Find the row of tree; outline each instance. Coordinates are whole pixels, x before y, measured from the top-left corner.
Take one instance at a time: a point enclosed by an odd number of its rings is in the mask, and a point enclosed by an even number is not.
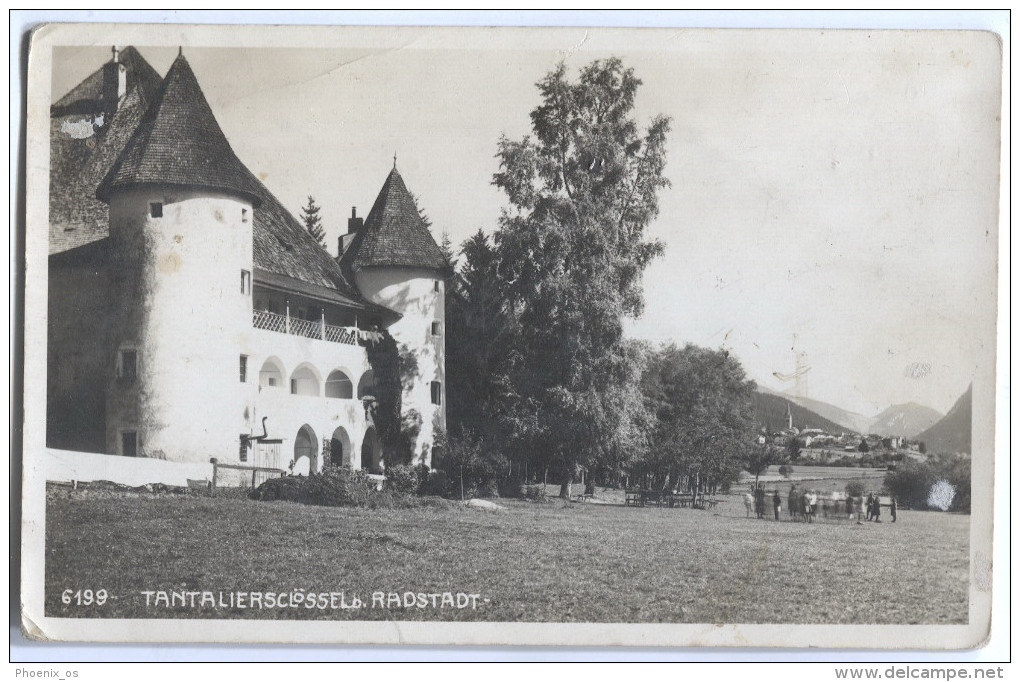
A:
[[[658,211],[658,192],[670,184],[664,175],[669,119],[659,115],[640,131],[632,113],[640,80],[616,58],[587,64],[573,81],[562,64],[537,83],[542,102],[531,114],[533,134],[520,140],[500,139],[498,147],[499,170],[492,180],[509,201],[491,238],[480,230],[455,251],[447,238],[442,244],[450,264],[446,277],[448,466],[464,468],[457,452],[481,453],[500,462],[507,476],[560,482],[562,496],[569,496],[571,482],[582,471],[589,487],[597,480],[656,486],[713,487],[726,484],[750,463],[774,460],[777,453],[767,444],[755,450],[751,400],[754,389],[737,360],[723,351],[669,345],[659,348],[624,338],[624,318],[640,316],[643,306],[642,273],[664,247],[645,233]]]

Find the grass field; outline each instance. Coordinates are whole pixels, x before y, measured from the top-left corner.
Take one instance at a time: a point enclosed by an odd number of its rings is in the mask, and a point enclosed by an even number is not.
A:
[[[747,519],[739,496],[727,496],[714,511],[576,503],[500,501],[508,511],[488,511],[440,501],[425,507],[387,510],[312,507],[289,503],[172,495],[100,496],[54,487],[47,508],[46,614],[69,617],[143,617],[460,620],[547,622],[806,623],[964,623],[967,618],[969,516],[926,512],[902,512],[897,523],[857,524],[827,520],[811,524]],[[356,595],[367,605],[360,609],[267,608],[146,606],[144,591],[343,592],[347,603]],[[476,608],[370,608],[372,592],[457,593],[480,594]],[[61,596],[85,588],[105,589],[110,596],[102,606],[65,604]]]

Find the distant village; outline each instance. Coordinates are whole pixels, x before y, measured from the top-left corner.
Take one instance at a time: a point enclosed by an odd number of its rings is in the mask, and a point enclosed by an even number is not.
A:
[[[927,456],[924,442],[899,436],[884,436],[877,434],[862,434],[847,430],[836,433],[831,433],[819,428],[806,427],[802,429],[794,425],[792,413],[788,410],[786,427],[768,434],[771,444],[785,449],[792,454],[790,458],[799,462],[835,466],[861,467],[882,466],[893,468],[905,459],[924,461]]]

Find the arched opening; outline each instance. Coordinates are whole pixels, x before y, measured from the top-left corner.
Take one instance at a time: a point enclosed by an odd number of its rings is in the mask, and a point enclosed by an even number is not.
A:
[[[305,424],[299,429],[294,442],[294,463],[293,474],[298,475],[305,475],[318,471],[318,442],[315,432],[309,425]]]
[[[336,467],[349,466],[353,467],[354,461],[352,443],[350,437],[343,426],[335,428],[330,441],[330,461],[331,465]]]
[[[295,395],[310,396],[320,396],[319,379],[313,370],[307,366],[301,366],[292,373],[291,378],[291,393]]]
[[[259,377],[259,383],[260,387],[271,387],[278,388],[283,387],[285,374],[281,363],[275,358],[270,357],[264,362],[260,370]]]
[[[361,449],[361,468],[369,473],[382,474],[381,451],[381,446],[376,431],[374,427],[369,427],[364,438]]]
[[[349,377],[343,371],[337,370],[333,370],[327,378],[325,386],[325,395],[330,398],[349,399],[353,398],[353,386]]]
[[[375,396],[375,384],[373,371],[370,369],[365,372],[359,381],[357,392],[357,397],[360,399],[368,395]]]

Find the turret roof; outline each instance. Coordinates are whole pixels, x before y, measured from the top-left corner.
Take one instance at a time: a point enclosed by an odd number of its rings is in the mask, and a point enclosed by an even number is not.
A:
[[[176,59],[164,79],[155,102],[147,111],[115,164],[97,190],[97,197],[106,201],[114,190],[147,185],[169,185],[217,190],[249,198],[257,206],[260,202],[260,188],[235,154],[218,124],[187,60],[181,53]]]
[[[442,251],[434,240],[400,174],[395,166],[387,178],[366,219],[365,223],[341,258],[341,264],[355,271],[372,267],[415,267],[442,270],[446,264]]]

